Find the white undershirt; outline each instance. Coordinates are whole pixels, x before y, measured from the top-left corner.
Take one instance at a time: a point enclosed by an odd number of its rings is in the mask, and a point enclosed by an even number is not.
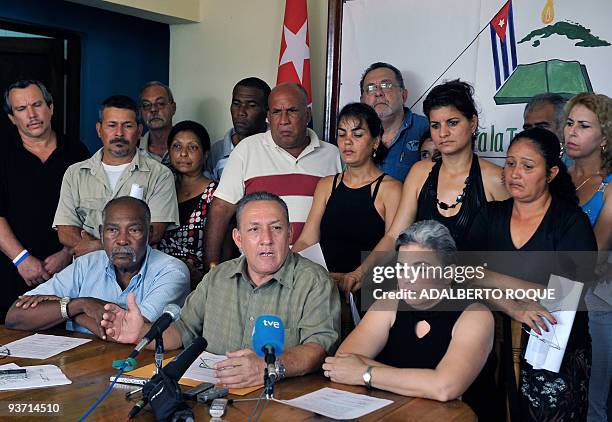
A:
[[[114,191],[118,181],[124,170],[128,167],[130,163],[115,166],[109,165],[102,163],[107,179],[112,191]]]

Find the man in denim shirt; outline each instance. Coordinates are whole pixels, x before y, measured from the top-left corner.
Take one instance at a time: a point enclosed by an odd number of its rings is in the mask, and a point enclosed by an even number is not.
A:
[[[367,68],[360,81],[361,102],[370,105],[377,113],[382,122],[384,131],[382,141],[389,150],[388,154],[380,167],[382,171],[403,182],[413,164],[420,160],[419,149],[419,140],[428,127],[428,120],[423,116],[412,113],[409,109],[404,106],[408,94],[400,71],[390,63],[376,62]]]

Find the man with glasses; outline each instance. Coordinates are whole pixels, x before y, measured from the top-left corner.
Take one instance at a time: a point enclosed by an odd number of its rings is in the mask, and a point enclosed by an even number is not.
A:
[[[189,291],[189,271],[183,262],[148,246],[152,228],[150,209],[144,201],[128,196],[112,199],[102,210],[102,223],[98,228],[103,250],[94,252],[82,257],[41,285],[21,296],[9,310],[6,320],[6,326],[15,329],[31,330],[46,329],[67,321],[66,329],[94,334],[101,338],[106,336],[101,324],[105,304],[110,302],[126,308],[128,294],[133,294],[140,307],[143,317],[148,321],[154,321],[160,317],[166,304],[173,303],[182,306]]]
[[[150,156],[168,166],[170,162],[167,150],[167,138],[173,126],[172,119],[176,111],[176,104],[174,101],[172,92],[168,86],[158,81],[150,81],[143,86],[140,93],[139,102],[142,117],[149,131],[143,135],[140,140],[140,149],[148,152]]]
[[[419,147],[419,140],[428,127],[428,120],[423,116],[412,113],[404,104],[407,98],[408,92],[405,86],[401,72],[391,64],[380,62],[376,62],[367,68],[360,81],[361,102],[370,105],[377,113],[382,122],[384,131],[382,140],[389,152],[380,167],[382,171],[403,182],[413,164],[420,160]]]
[[[104,146],[89,159],[68,167],[63,179],[59,202],[53,223],[58,231],[60,242],[73,250],[75,255],[79,256],[103,248],[98,236],[98,228],[102,221],[102,210],[108,201],[119,196],[130,195],[144,200],[151,209],[153,230],[149,239],[150,244],[156,244],[161,240],[167,225],[178,225],[179,219],[176,192],[172,172],[166,167],[138,148],[138,141],[143,128],[138,118],[138,107],[131,98],[121,95],[108,97],[99,108],[99,120],[95,127]]]

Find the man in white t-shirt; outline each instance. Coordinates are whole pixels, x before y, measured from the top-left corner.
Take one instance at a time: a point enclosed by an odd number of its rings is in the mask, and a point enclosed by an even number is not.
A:
[[[177,201],[173,175],[169,169],[138,148],[138,140],[142,131],[142,126],[139,122],[137,105],[131,98],[121,95],[116,95],[108,98],[103,102],[99,112],[99,121],[95,127],[104,146],[89,159],[72,165],[64,173],[58,206],[52,226],[57,228],[60,242],[64,245],[73,250],[74,255],[79,256],[102,248],[97,228],[102,224],[102,211],[107,202],[117,197],[130,195],[146,201],[151,211],[152,231],[149,238],[151,245],[161,241],[167,225],[174,226],[179,222]]]
[[[268,99],[268,120],[270,127],[269,131],[251,136],[241,141],[233,150],[226,165],[209,212],[205,233],[205,263],[208,267],[216,265],[221,259],[221,246],[227,231],[229,222],[234,214],[239,200],[246,194],[259,191],[271,192],[281,197],[288,205],[290,222],[293,234],[291,244],[299,237],[311,207],[315,188],[320,178],[337,173],[342,170],[339,152],[336,146],[320,140],[314,131],[308,128],[311,114],[304,88],[294,83],[285,83],[274,88]]]

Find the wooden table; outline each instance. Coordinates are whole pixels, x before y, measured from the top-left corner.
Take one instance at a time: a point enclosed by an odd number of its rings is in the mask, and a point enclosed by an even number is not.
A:
[[[60,403],[63,412],[52,420],[75,421],[98,399],[109,384],[109,377],[117,374],[111,365],[112,360],[126,358],[134,346],[105,342],[85,335],[59,330],[52,330],[45,333],[94,339],[88,343],[45,360],[37,360],[8,357],[0,360],[0,364],[15,362],[21,366],[52,364],[58,366],[73,383],[69,385],[38,389],[0,392],[0,420],[26,421],[30,419],[40,421],[41,417],[10,417],[6,409],[9,403],[35,402]],[[467,404],[457,400],[445,403],[424,399],[405,397],[378,390],[369,391],[363,387],[345,385],[332,383],[319,373],[307,376],[284,380],[275,387],[275,398],[290,399],[324,387],[330,387],[392,400],[394,403],[363,417],[359,421],[475,421],[476,417]],[[125,397],[126,387],[116,386],[89,417],[88,421],[123,421],[136,401],[127,401]],[[268,422],[311,421],[323,421],[331,419],[275,402],[269,402],[260,420]],[[229,405],[223,420],[234,422],[246,421],[254,408],[254,401]],[[0,325],[0,346],[33,333],[10,330]],[[209,421],[208,405],[192,403],[196,421]],[[153,353],[147,350],[142,352],[137,359],[140,366],[153,362]],[[153,415],[148,407],[140,412],[134,421],[154,421]],[[246,397],[257,397],[261,391],[257,391]],[[171,356],[177,352],[168,352],[165,357]]]

